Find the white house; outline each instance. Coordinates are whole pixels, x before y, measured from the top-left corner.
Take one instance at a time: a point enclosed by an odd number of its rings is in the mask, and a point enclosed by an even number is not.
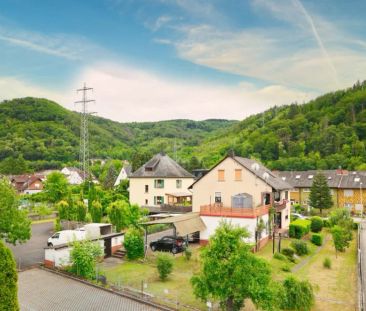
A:
[[[198,212],[206,228],[200,232],[200,239],[202,243],[206,243],[217,227],[221,220],[225,219],[235,225],[246,227],[249,231],[251,235],[249,241],[255,243],[260,247],[264,245],[268,240],[270,228],[269,211],[272,206],[275,210],[274,219],[274,229],[280,232],[288,229],[290,218],[290,204],[288,198],[288,190],[293,188],[269,170],[259,163],[253,160],[239,157],[232,155],[225,158],[217,164],[207,173],[191,185],[193,193],[193,212]]]
[[[114,186],[118,186],[121,182],[123,180],[127,180],[132,172],[132,166],[126,163],[125,163],[121,169],[117,178],[114,184]]]
[[[79,185],[83,183],[83,174],[81,170],[77,168],[73,167],[64,167],[61,171],[62,174],[64,174],[68,181],[70,185]]]
[[[194,182],[194,176],[184,169],[167,155],[163,153],[159,153],[129,176],[130,182],[129,190],[130,192],[130,203],[142,206],[160,206],[164,204],[186,204],[191,202],[192,195],[188,188]]]

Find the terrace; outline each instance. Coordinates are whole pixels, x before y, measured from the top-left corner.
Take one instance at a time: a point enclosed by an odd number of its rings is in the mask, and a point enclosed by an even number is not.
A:
[[[268,214],[269,210],[271,206],[270,204],[266,205],[263,205],[255,207],[226,207],[219,204],[213,204],[209,205],[204,205],[200,207],[200,216],[214,216],[223,217],[246,218],[254,218]]]

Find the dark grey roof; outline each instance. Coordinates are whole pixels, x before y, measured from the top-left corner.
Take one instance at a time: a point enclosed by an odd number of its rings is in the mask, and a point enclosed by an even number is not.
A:
[[[283,180],[268,169],[260,163],[252,159],[245,158],[234,156],[233,159],[250,171],[259,178],[266,182],[268,184],[273,188],[277,190],[281,190],[290,189],[292,188],[292,185]]]
[[[141,167],[129,176],[132,178],[150,177],[154,178],[158,177],[165,178],[194,178],[194,176],[187,171],[178,164],[167,155],[162,153],[156,155]]]
[[[329,188],[354,189],[358,189],[360,186],[360,182],[363,188],[366,187],[366,171],[325,170],[309,170],[307,171],[279,171],[274,173],[282,178],[281,179],[291,184],[293,188],[310,188],[312,185],[314,176],[318,173],[322,173],[326,177],[328,184]]]
[[[124,166],[124,168],[126,173],[128,177],[132,174],[132,165],[128,165],[130,164]]]

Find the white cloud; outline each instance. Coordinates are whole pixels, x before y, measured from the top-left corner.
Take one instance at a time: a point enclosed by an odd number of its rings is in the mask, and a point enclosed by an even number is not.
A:
[[[276,85],[269,86],[258,90],[254,85],[246,83],[234,86],[227,86],[203,83],[195,81],[175,81],[167,77],[162,77],[155,74],[138,69],[114,64],[102,64],[95,67],[85,69],[74,82],[75,87],[86,81],[88,86],[95,87],[92,95],[96,102],[90,106],[90,111],[97,111],[100,116],[123,122],[140,121],[153,121],[167,119],[179,119],[183,118],[199,120],[213,118],[241,119],[254,113],[260,112],[274,105],[288,104],[294,101],[302,102],[310,99],[315,94],[307,94]]]

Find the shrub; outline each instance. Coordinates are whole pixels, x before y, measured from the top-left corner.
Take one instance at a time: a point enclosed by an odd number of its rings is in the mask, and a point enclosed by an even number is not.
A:
[[[292,258],[294,255],[295,251],[293,249],[289,248],[283,248],[281,251],[282,254],[289,258]]]
[[[301,238],[308,233],[309,233],[310,229],[310,221],[306,219],[298,219],[290,223],[289,229],[289,233],[290,237],[299,239]]]
[[[190,248],[187,247],[184,251],[185,258],[188,262],[190,260],[192,256],[192,252]]]
[[[72,263],[71,272],[88,279],[95,279],[95,273],[96,265],[98,258],[102,256],[103,252],[99,242],[96,243],[91,241],[85,240],[80,241],[76,241],[72,243],[72,249],[70,255],[71,261]]]
[[[331,259],[327,257],[326,257],[323,262],[323,267],[329,269],[331,269]]]
[[[132,260],[144,257],[144,244],[143,237],[141,231],[135,228],[129,228],[124,237],[124,246],[127,252],[127,259]]]
[[[281,304],[280,309],[283,310],[310,311],[315,301],[312,285],[307,281],[300,281],[292,276],[288,276],[283,282],[284,291],[283,289],[284,296],[281,300]]]
[[[77,207],[77,221],[78,221],[82,222],[85,221],[86,214],[87,212],[87,208],[83,201],[78,201],[76,205]]]
[[[327,227],[327,228],[331,227],[331,225],[328,219],[323,219],[323,227]]]
[[[10,249],[6,247],[0,239],[0,302],[0,310],[19,310],[17,294],[17,277],[16,264],[14,258]]]
[[[283,270],[281,271],[287,272],[291,272],[291,270],[289,266],[288,265],[284,265],[281,269]]]
[[[309,250],[306,242],[301,240],[297,241],[295,241],[291,242],[291,247],[293,247],[296,253],[296,254],[300,256],[305,255],[309,253]]]
[[[59,218],[56,218],[54,221],[54,231],[57,232],[62,230],[62,228],[61,223]]]
[[[311,230],[312,232],[316,232],[317,233],[321,231],[323,226],[323,221],[321,217],[315,216],[311,218]]]
[[[320,234],[319,234],[316,233],[312,234],[311,238],[311,242],[316,245],[319,246],[321,246],[323,243],[323,236]]]
[[[162,281],[165,281],[170,273],[172,272],[173,268],[173,259],[171,255],[165,253],[161,253],[159,254],[158,254],[156,262],[157,266],[157,271],[158,269],[159,276]]]
[[[285,255],[277,252],[273,255],[273,258],[283,261],[286,261],[287,259]]]

